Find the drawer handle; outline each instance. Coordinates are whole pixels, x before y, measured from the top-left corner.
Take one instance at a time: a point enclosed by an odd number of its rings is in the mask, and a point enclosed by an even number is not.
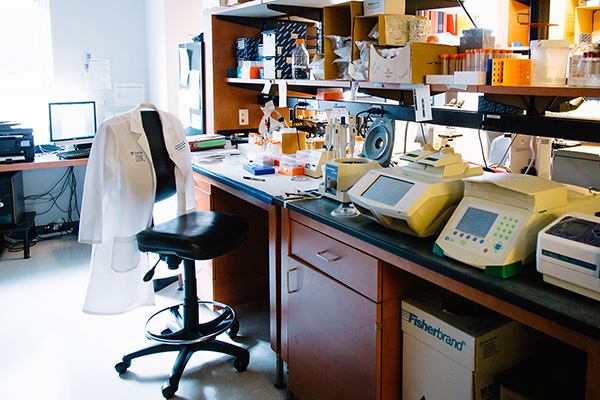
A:
[[[290,294],[298,291],[299,289],[298,285],[296,271],[299,269],[297,268],[291,268],[293,269],[288,269],[287,274],[287,290],[288,294]],[[296,289],[292,290],[290,290],[290,273],[291,273],[294,272],[294,275],[291,277],[294,278],[294,282]]]
[[[321,251],[316,253],[316,256],[321,259],[328,262],[334,262],[340,259],[340,257],[327,258],[327,257],[323,255],[323,254],[327,252],[326,249],[325,251]]]

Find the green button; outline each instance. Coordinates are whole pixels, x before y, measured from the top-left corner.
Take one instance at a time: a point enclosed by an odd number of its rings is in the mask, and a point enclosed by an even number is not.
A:
[[[499,227],[498,226],[497,231],[500,231],[501,228]]]
[[[498,233],[494,233],[493,236],[498,236]]]
[[[504,225],[504,222],[500,222],[500,225]]]
[[[512,221],[513,219],[514,218],[509,218],[509,221]]]
[[[502,232],[506,232],[506,229],[503,229]]]
[[[466,245],[466,241],[465,240],[461,240],[460,243],[460,245],[464,245],[462,246]]]
[[[505,240],[508,240],[506,241],[510,240],[510,237],[509,236],[505,236]]]
[[[520,220],[516,219],[515,218],[514,223],[518,223],[519,221]]]
[[[506,220],[507,218],[507,216],[504,216],[503,219]]]
[[[512,230],[509,230],[508,234],[512,234]]]
[[[499,238],[503,238],[503,237],[502,233],[500,236],[499,234]]]

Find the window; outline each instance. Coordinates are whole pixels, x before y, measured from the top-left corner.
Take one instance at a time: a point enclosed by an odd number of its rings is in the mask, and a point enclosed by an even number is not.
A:
[[[23,127],[33,128],[36,143],[48,143],[48,123],[47,108],[52,79],[52,67],[50,25],[48,6],[48,0],[0,0],[0,121],[11,121],[21,123]]]

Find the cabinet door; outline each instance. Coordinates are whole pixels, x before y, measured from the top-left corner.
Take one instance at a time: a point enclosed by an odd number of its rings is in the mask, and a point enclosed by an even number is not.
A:
[[[337,399],[374,399],[377,395],[377,342],[380,331],[376,330],[376,323],[380,322],[378,304],[372,301],[316,270],[289,258],[287,273],[288,279],[288,291],[289,389],[301,400],[324,399],[330,400]]]

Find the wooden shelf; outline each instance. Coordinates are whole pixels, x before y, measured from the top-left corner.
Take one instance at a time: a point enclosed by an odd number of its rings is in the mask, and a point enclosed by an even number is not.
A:
[[[458,92],[528,96],[550,96],[575,98],[579,97],[600,98],[600,88],[563,86],[559,87],[543,86],[503,86],[481,85],[457,85],[435,84],[430,86],[431,92]],[[279,82],[286,82],[288,88],[293,87],[340,88],[345,89],[350,89],[352,82],[348,81],[297,80],[242,79],[238,78],[227,78],[227,82],[234,86],[263,87],[267,84],[275,85]],[[408,84],[364,82],[359,83],[359,89],[363,89],[410,90],[417,87],[423,86],[423,84]]]

